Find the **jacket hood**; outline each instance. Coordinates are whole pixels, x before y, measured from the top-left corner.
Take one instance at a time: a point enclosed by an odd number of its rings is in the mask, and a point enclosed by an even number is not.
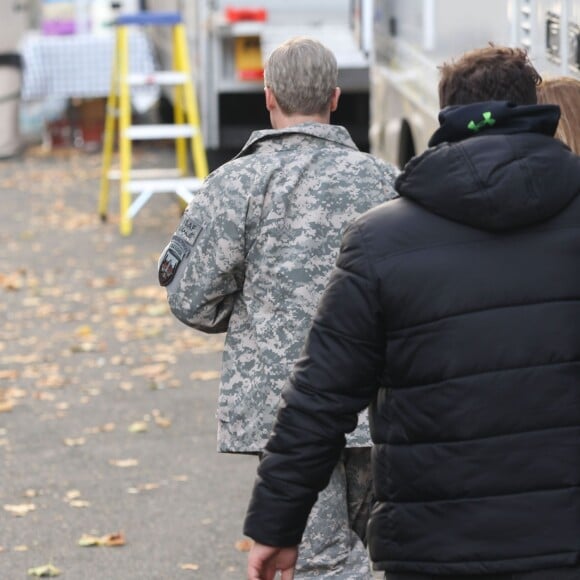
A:
[[[546,220],[560,212],[580,191],[580,158],[572,153],[564,144],[553,137],[559,118],[559,107],[552,105],[517,106],[507,102],[493,101],[446,108],[439,115],[440,127],[431,138],[430,144],[435,146],[408,162],[396,182],[396,188],[401,196],[409,198],[433,213],[480,229],[502,231],[530,225]]]

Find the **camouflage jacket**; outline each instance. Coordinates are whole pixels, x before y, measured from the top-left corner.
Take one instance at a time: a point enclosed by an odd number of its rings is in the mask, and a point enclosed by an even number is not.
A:
[[[280,130],[255,131],[237,157],[212,172],[187,208],[180,224],[160,259],[160,283],[167,286],[169,304],[174,315],[185,324],[205,332],[227,332],[217,413],[218,423],[218,450],[224,452],[258,452],[263,449],[271,431],[283,388],[300,353],[319,300],[337,256],[344,228],[358,215],[394,196],[395,170],[384,162],[359,151],[344,127],[315,123],[308,123]],[[348,439],[347,446],[370,446],[366,414]]]

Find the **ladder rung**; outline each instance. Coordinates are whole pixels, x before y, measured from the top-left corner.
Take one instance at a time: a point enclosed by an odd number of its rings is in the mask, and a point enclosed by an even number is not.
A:
[[[133,193],[137,193],[145,191],[152,193],[159,193],[175,191],[179,189],[186,189],[191,191],[199,189],[203,182],[202,179],[190,177],[184,177],[186,178],[166,179],[157,179],[132,180],[127,183],[127,190]]]
[[[161,124],[157,125],[139,125],[129,126],[126,131],[125,137],[132,140],[144,140],[167,139],[186,138],[193,137],[198,134],[198,129],[192,125],[186,124],[182,125],[172,124]]]
[[[188,76],[186,73],[177,71],[158,71],[150,73],[132,73],[127,76],[128,83],[132,86],[157,85],[172,86],[185,84],[188,80]]]
[[[155,169],[134,169],[130,171],[129,179],[133,180],[142,179],[162,179],[179,178],[182,172],[177,168],[157,168]],[[108,171],[108,178],[111,180],[119,180],[121,177],[121,172],[119,168]]]

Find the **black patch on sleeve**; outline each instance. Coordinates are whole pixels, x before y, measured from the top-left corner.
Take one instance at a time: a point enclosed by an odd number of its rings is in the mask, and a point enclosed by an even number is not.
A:
[[[166,286],[170,284],[173,279],[178,268],[182,260],[189,254],[189,250],[185,242],[176,236],[175,234],[166,248],[163,256],[159,263],[158,276],[158,281],[161,286]]]

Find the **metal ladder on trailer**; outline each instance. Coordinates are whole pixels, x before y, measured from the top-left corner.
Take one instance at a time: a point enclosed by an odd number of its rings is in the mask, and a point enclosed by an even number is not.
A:
[[[185,27],[180,13],[149,12],[142,13],[123,15],[115,20],[116,37],[111,88],[107,103],[101,182],[98,207],[99,215],[104,222],[107,218],[110,184],[110,179],[119,179],[120,205],[119,221],[120,233],[125,236],[132,234],[132,220],[152,196],[158,193],[175,193],[188,204],[208,173],[208,167],[201,129],[197,100],[191,74]],[[129,48],[128,35],[130,26],[171,26],[173,71],[159,71],[149,74],[131,74],[129,70]],[[174,124],[131,125],[131,88],[153,84],[174,87]],[[174,139],[176,155],[176,168],[154,170],[132,169],[132,141],[151,140]],[[118,140],[119,158],[119,170],[112,170],[111,166],[116,136]],[[190,144],[194,175],[188,175],[188,140]]]

